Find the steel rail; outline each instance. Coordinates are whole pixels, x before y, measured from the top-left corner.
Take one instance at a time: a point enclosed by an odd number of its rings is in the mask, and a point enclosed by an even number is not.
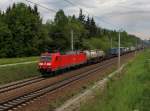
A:
[[[15,89],[28,85],[34,83],[39,82],[45,79],[45,78],[40,77],[42,76],[36,76],[38,77],[33,77],[33,78],[20,81],[10,84],[5,85],[0,87],[0,93],[2,93]]]
[[[85,72],[81,74],[73,76],[68,79],[68,78],[65,79],[52,84],[44,87],[33,92],[22,95],[23,96],[16,97],[10,100],[6,101],[0,103],[0,111],[6,111],[10,109],[12,109],[18,106],[19,105],[20,105],[34,99],[35,98],[39,97],[45,94],[53,91],[63,87],[78,80],[80,80],[96,72],[101,70],[105,67],[111,66],[110,65],[115,63],[115,61],[113,61],[114,59],[110,62],[109,60],[108,63],[103,64],[91,70]]]

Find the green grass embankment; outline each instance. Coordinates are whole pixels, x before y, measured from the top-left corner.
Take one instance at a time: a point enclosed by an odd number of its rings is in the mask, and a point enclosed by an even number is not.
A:
[[[35,76],[40,75],[37,69],[37,63],[30,63],[32,64],[17,65],[13,66],[5,67],[0,68],[0,85],[15,81],[24,79]]]
[[[85,104],[82,106],[80,111],[150,111],[150,67],[150,50],[148,51],[146,51],[141,54],[139,54],[133,62],[129,63],[122,73],[122,74],[121,78],[120,76],[114,78],[110,81],[106,90],[103,94],[100,94],[97,92],[95,99],[94,99],[86,104]]]
[[[38,71],[37,64],[38,63],[32,62],[34,63],[24,64],[19,64],[11,66],[0,67],[0,85],[15,81],[24,79],[35,76],[40,75]],[[23,58],[18,58],[4,59],[0,59],[0,65],[4,65],[11,64],[20,63],[33,61],[37,61],[38,59],[38,57],[27,57]]]

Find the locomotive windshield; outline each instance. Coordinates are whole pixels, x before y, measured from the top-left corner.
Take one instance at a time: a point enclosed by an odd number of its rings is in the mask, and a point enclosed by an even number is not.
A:
[[[51,61],[51,56],[41,56],[40,60],[43,61]]]

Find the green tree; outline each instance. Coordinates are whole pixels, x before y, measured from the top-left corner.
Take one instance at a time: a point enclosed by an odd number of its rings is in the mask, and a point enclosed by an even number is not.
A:
[[[43,38],[42,37],[44,38],[43,33],[40,31],[44,31],[42,29],[42,19],[40,19],[40,17],[37,11],[37,7],[35,5],[34,9],[32,9],[26,5],[22,3],[18,3],[20,4],[14,4],[11,9],[10,7],[9,7],[6,12],[5,16],[5,20],[8,25],[8,28],[11,30],[13,38],[12,43],[12,47],[11,45],[13,52],[14,52],[12,56],[27,56],[36,55],[40,52],[38,48],[39,48],[38,43],[39,40]]]
[[[70,40],[71,42],[71,31],[73,31],[74,46],[75,50],[82,49],[83,48],[83,44],[84,34],[86,33],[86,29],[85,29],[83,24],[76,19],[73,18],[75,17],[68,17],[69,21],[67,25],[65,26],[64,31],[65,36],[68,38],[68,42],[69,48],[70,49],[71,44]]]
[[[13,4],[12,7],[10,5],[5,12],[0,12],[0,57],[6,57],[27,56],[38,55],[38,54],[47,49],[51,51],[58,50],[63,51],[70,50],[71,32],[72,29],[73,31],[74,41],[74,45],[76,50],[83,49],[92,49],[99,48],[105,50],[107,49],[111,46],[109,45],[110,41],[108,38],[110,35],[113,41],[113,47],[116,47],[118,44],[118,32],[114,30],[110,30],[97,26],[95,21],[93,17],[91,19],[88,15],[87,17],[83,14],[82,9],[80,9],[78,18],[74,15],[70,16],[66,16],[63,10],[59,10],[52,21],[47,21],[46,25],[42,23],[42,20],[38,11],[38,7],[36,5],[32,8],[28,6],[23,3],[19,3],[17,4]],[[121,46],[129,47],[130,46],[135,46],[137,40],[139,44],[142,41],[134,35],[130,35],[125,31],[121,33],[121,40],[122,38]],[[87,18],[86,20],[84,19]]]
[[[56,24],[57,25],[61,26],[62,28],[67,24],[68,20],[66,15],[65,15],[63,10],[60,10],[56,13],[54,21]]]
[[[86,30],[88,31],[87,36],[90,37],[90,27],[91,29],[90,24],[90,17],[88,15],[85,25]]]
[[[64,32],[64,28],[68,23],[68,19],[66,15],[65,15],[63,10],[59,10],[56,14],[54,20],[54,22],[47,23],[49,30],[48,28],[49,32],[49,37],[51,37],[54,42],[52,42],[51,46],[51,50],[58,50],[62,51],[66,49],[68,45],[68,39],[65,35]]]
[[[78,20],[83,24],[85,24],[85,16],[82,11],[82,9],[80,9]]]
[[[2,15],[0,15],[0,57],[11,57],[13,55],[13,51],[11,47],[13,37],[12,39],[12,36],[10,29],[9,31],[7,24],[6,25],[2,19]]]
[[[96,28],[97,30],[95,22],[93,16],[90,21],[90,36],[95,36],[96,34]]]

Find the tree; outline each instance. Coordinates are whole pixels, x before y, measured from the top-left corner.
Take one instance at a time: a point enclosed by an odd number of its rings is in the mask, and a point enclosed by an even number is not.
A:
[[[85,25],[85,27],[88,32],[87,36],[90,37],[90,27],[91,29],[90,24],[90,17],[88,15]]]
[[[65,15],[63,10],[60,10],[56,13],[54,21],[56,24],[57,25],[61,26],[62,28],[67,24],[68,20],[66,15]]]
[[[77,50],[82,49],[83,45],[83,41],[84,37],[83,35],[87,32],[86,31],[83,24],[76,19],[75,20],[72,16],[71,18],[67,18],[70,19],[67,25],[65,26],[64,31],[65,36],[68,38],[68,42],[69,48],[67,49],[70,49],[71,44],[70,40],[71,41],[71,29],[73,32],[74,45],[74,49],[79,49]],[[70,33],[68,33],[69,31]]]
[[[73,13],[72,20],[76,20],[76,17]]]
[[[13,51],[11,47],[13,37],[12,39],[12,36],[10,29],[9,31],[7,24],[6,25],[2,19],[2,16],[0,16],[0,57],[11,57],[13,55]]]
[[[82,9],[80,9],[78,20],[83,24],[85,24],[85,16],[82,11]]]
[[[67,46],[68,42],[67,43],[68,39],[65,35],[64,32],[64,28],[68,23],[68,19],[66,15],[65,15],[63,10],[59,10],[56,14],[54,20],[54,21],[55,22],[47,23],[49,30],[48,28],[49,32],[49,37],[51,37],[51,39],[55,42],[51,43],[51,49],[54,50],[61,50],[61,51],[66,49],[68,45]]]
[[[83,24],[77,19],[76,19],[75,15],[67,17],[64,13],[63,10],[59,10],[56,14],[54,21],[55,22],[52,22],[48,24],[49,26],[49,35],[52,39],[54,41],[51,45],[51,48],[56,50],[63,51],[70,50],[71,32],[72,29],[74,33],[74,35],[75,49],[80,49],[82,46],[83,36],[81,36],[85,33],[85,29]]]
[[[38,10],[37,5],[34,5],[33,13],[35,13],[38,17],[39,15],[39,14]],[[30,8],[29,6],[28,8]]]
[[[42,20],[38,11],[38,7],[36,5],[32,8],[31,6],[28,6],[23,3],[19,3],[17,4],[13,4],[12,7],[10,5],[5,12],[0,12],[0,57],[11,57],[30,56],[37,55],[41,53],[42,51],[47,50],[47,49],[52,51],[57,50],[64,52],[65,51],[70,50],[71,42],[71,30],[73,30],[74,42],[74,46],[76,50],[79,49],[92,49],[101,48],[104,50],[108,49],[109,43],[108,37],[110,33],[113,40],[113,46],[116,47],[118,42],[118,32],[114,30],[114,31],[106,29],[96,26],[96,23],[93,17],[91,19],[88,15],[85,21],[85,17],[86,17],[83,13],[81,8],[80,10],[78,18],[74,15],[70,16],[66,16],[63,10],[59,10],[56,14],[54,18],[54,20],[49,21],[45,24],[42,23]],[[137,37],[133,35],[128,35],[125,31],[121,33],[122,37],[122,40],[121,45],[124,46],[135,46],[136,42],[141,40],[137,38]]]
[[[13,38],[12,42],[12,46],[11,46],[13,51],[13,55],[11,56],[27,56],[36,55],[41,51],[37,48],[39,48],[39,43],[40,39],[44,38],[42,31],[42,21],[37,13],[38,13],[37,10],[36,6],[32,9],[23,3],[18,3],[20,4],[14,4],[12,8],[9,7],[7,10],[7,12],[5,15],[5,21],[8,25],[9,30],[11,30]]]
[[[93,16],[90,21],[90,36],[95,36],[96,35],[96,31],[97,29]]]

